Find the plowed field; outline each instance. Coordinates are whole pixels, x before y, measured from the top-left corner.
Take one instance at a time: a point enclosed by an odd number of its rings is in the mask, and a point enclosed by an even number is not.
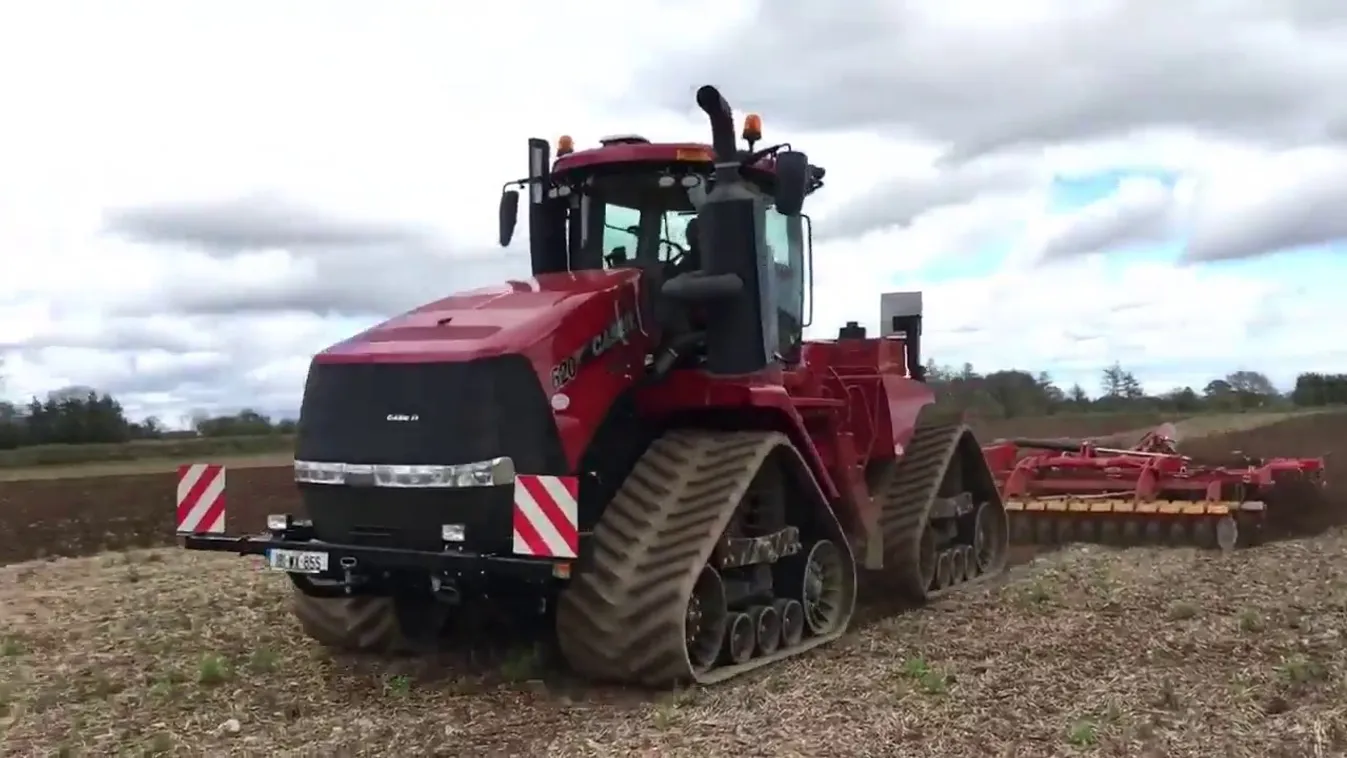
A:
[[[926,610],[868,621],[838,644],[762,675],[711,689],[664,696],[581,686],[545,671],[528,650],[475,660],[382,661],[330,656],[300,637],[286,610],[288,582],[243,559],[171,549],[129,550],[171,543],[174,475],[163,473],[0,482],[0,578],[0,755],[66,754],[585,755],[792,756],[927,755],[1304,756],[1347,755],[1347,532],[1336,530],[1222,556],[1179,549],[1066,548],[1014,568],[1004,584],[955,596]],[[1347,413],[1280,419],[1204,418],[1180,425],[1186,452],[1321,455],[1347,441]],[[229,469],[229,528],[234,533],[260,530],[265,513],[297,510],[289,468]],[[1095,419],[1041,420],[1011,428],[984,425],[981,436],[1098,436],[1137,428],[1137,417],[1116,417],[1111,427]],[[1330,456],[1331,496],[1342,501],[1347,470]]]

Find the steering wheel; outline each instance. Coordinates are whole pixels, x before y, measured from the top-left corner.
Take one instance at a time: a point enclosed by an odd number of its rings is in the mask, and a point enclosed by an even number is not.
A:
[[[688,252],[687,248],[677,243],[661,238],[660,245],[679,251],[674,255],[669,257],[665,263],[666,267],[671,268],[681,263]]]

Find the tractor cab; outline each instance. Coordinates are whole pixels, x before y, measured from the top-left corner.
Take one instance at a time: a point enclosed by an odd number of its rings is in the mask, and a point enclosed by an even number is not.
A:
[[[761,119],[750,113],[741,134],[749,149],[741,150],[729,132],[730,175],[718,172],[718,149],[699,143],[654,143],[638,134],[603,137],[598,146],[577,151],[570,135],[558,139],[554,161],[548,141],[529,140],[529,177],[505,185],[500,208],[500,244],[509,245],[517,222],[520,189],[527,193],[529,244],[533,275],[631,268],[642,270],[643,307],[651,311],[667,342],[701,330],[745,332],[724,321],[735,310],[741,319],[751,316],[764,327],[763,339],[771,346],[765,359],[794,361],[807,323],[811,240],[809,220],[797,207],[782,207],[778,162],[788,145],[753,151],[761,135]],[[719,241],[703,216],[718,188],[735,196],[738,232],[710,221],[721,229]],[[738,275],[742,287],[736,294],[679,296],[680,282],[702,284],[714,273]],[[822,186],[823,169],[802,163],[803,154],[793,152],[799,199]],[[727,307],[726,299],[744,299],[739,308]],[[729,341],[756,339],[739,333]]]

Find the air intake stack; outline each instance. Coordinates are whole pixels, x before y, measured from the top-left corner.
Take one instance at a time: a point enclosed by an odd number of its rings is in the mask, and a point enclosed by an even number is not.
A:
[[[885,293],[881,295],[881,321],[880,325],[882,337],[901,337],[905,340],[908,376],[919,381],[925,381],[924,368],[921,357],[922,305],[922,291]]]

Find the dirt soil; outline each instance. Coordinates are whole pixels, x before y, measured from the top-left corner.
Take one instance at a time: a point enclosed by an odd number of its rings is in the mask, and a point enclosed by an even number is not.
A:
[[[543,674],[535,659],[521,652],[489,667],[331,657],[303,639],[286,610],[289,582],[243,559],[163,549],[0,567],[0,738],[6,755],[67,754],[349,755],[806,756],[906,755],[911,756],[1314,756],[1347,751],[1347,655],[1342,621],[1347,610],[1347,532],[1224,555],[1189,550],[1070,548],[1016,568],[1002,586],[971,591],[930,608],[870,623],[831,647],[759,676],[705,690],[656,696],[625,690],[578,687]]]
[[[931,608],[861,624],[843,642],[759,676],[707,690],[659,696],[578,685],[548,673],[532,652],[496,650],[413,662],[330,656],[302,637],[287,610],[289,583],[248,559],[170,549],[128,549],[172,543],[173,474],[0,482],[0,534],[23,535],[1,543],[0,601],[0,755],[63,754],[345,754],[774,755],[781,756],[928,755],[1305,756],[1347,753],[1347,528],[1222,556],[1179,549],[1066,548],[1014,568],[1004,584],[947,600]],[[1347,441],[1347,413],[1295,417],[1250,431],[1248,417],[1208,417],[1180,426],[1185,453],[1319,455]],[[230,470],[230,532],[259,531],[267,513],[298,510],[289,467]],[[1330,456],[1331,497],[1347,505],[1347,469]],[[1086,430],[1041,424],[1002,436],[1078,436]],[[1095,425],[1092,436],[1127,431]]]
[[[176,498],[176,473],[159,473],[0,482],[0,535],[22,535],[22,539],[0,539],[0,564],[53,556],[85,556],[109,550],[170,545],[174,543],[174,505]],[[227,470],[227,531],[238,535],[264,530],[266,513],[295,512],[299,507],[291,467],[232,469]]]

